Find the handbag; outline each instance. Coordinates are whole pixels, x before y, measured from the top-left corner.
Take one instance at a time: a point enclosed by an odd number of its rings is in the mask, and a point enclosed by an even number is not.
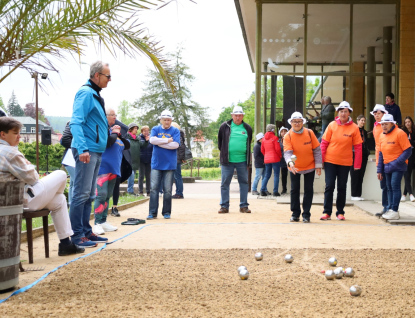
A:
[[[186,146],[185,147],[185,159],[186,161],[191,159],[193,158],[191,150]]]

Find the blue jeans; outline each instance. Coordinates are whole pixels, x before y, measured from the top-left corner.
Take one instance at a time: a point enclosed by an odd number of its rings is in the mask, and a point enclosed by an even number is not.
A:
[[[272,172],[273,169],[274,173],[274,184],[273,193],[277,193],[278,192],[279,182],[280,166],[280,162],[276,162],[276,163],[265,164],[265,176],[262,182],[261,191],[267,191],[267,184],[271,176]]]
[[[133,170],[131,175],[128,179],[128,185],[127,192],[133,194],[134,192],[134,183],[136,172],[136,170]]]
[[[400,201],[402,193],[401,192],[401,182],[404,172],[402,171],[398,171],[390,173],[385,173],[387,190],[389,204],[388,209],[397,212],[399,208]]]
[[[73,188],[73,196],[70,208],[69,214],[72,227],[74,233],[72,237],[72,241],[76,241],[83,237],[88,237],[92,234],[92,229],[90,225],[90,219],[92,203],[96,196],[95,192],[96,188],[96,181],[101,162],[102,153],[98,153],[90,152],[90,162],[86,164],[80,161],[78,153],[76,149],[72,147],[72,150],[76,164],[75,171],[75,178]]]
[[[221,195],[220,206],[229,209],[229,199],[229,192],[230,184],[232,180],[235,168],[236,169],[240,192],[240,208],[247,207],[249,205],[247,201],[248,191],[249,187],[248,180],[248,171],[246,162],[241,162],[239,163],[230,163],[226,165],[221,165]]]
[[[344,209],[346,201],[347,180],[350,169],[350,166],[345,166],[329,163],[324,163],[325,173],[325,183],[326,183],[324,195],[324,209],[323,214],[331,215],[333,207],[333,195],[337,178],[337,190],[336,207],[337,209],[336,216],[340,214],[345,215]]]
[[[68,204],[71,205],[73,194],[73,186],[75,178],[75,167],[69,166],[65,166],[65,168],[67,171],[70,177],[70,181],[68,193]]]
[[[386,178],[384,173],[382,173],[382,180],[380,181],[380,185],[382,192],[382,205],[384,209],[382,210],[385,212],[389,210],[388,196],[388,192],[386,182]]]
[[[177,163],[177,167],[175,171],[174,172],[174,177],[176,185],[176,195],[184,196],[183,195],[183,182],[181,170],[181,163]]]
[[[153,217],[157,217],[159,204],[159,190],[163,179],[163,185],[162,183],[163,191],[163,202],[162,215],[171,215],[172,201],[172,190],[173,178],[174,170],[159,170],[151,169],[151,189],[150,193],[149,214],[153,216]]]
[[[255,176],[252,187],[252,191],[257,191],[257,187],[260,179],[261,177],[263,181],[265,177],[265,168],[255,168]]]

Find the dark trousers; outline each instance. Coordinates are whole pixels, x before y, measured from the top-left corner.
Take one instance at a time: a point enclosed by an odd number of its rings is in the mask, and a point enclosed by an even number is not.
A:
[[[113,205],[115,206],[119,205],[118,204],[120,189],[120,181],[121,177],[118,176],[116,179],[116,180],[113,192]]]
[[[346,196],[347,182],[348,174],[350,170],[350,166],[343,166],[330,163],[324,163],[325,173],[325,182],[326,184],[324,196],[324,214],[332,215],[333,205],[333,195],[337,178],[337,193],[336,206],[337,210],[336,215],[343,214],[341,215],[345,215],[344,208],[346,201]]]
[[[287,190],[287,179],[288,171],[287,167],[281,167],[281,178],[282,188],[282,192],[286,192]],[[284,160],[283,158],[282,160]]]
[[[380,185],[382,192],[382,202],[383,210],[384,212],[388,211],[389,208],[388,195],[387,187],[386,182],[386,178],[384,173],[382,173],[382,180],[380,181]]]
[[[361,197],[362,195],[362,186],[366,168],[367,166],[368,156],[363,156],[362,158],[362,162],[361,169],[357,170],[354,170],[354,164],[350,167],[351,185],[351,196],[354,197]]]
[[[139,193],[143,193],[143,188],[144,176],[146,180],[146,193],[149,194],[150,194],[151,186],[151,163],[146,163],[140,162],[139,175]]]
[[[315,171],[313,171],[302,175],[304,176],[304,185],[303,208],[303,215],[302,213],[303,218],[309,219],[311,215],[310,212],[311,207],[313,198],[313,188],[315,173]],[[300,182],[301,174],[295,174],[290,173],[291,189],[290,196],[292,216],[298,219],[301,213],[300,200]]]
[[[413,168],[414,162],[413,164],[414,158],[414,154],[412,154],[408,161],[408,166],[407,170],[404,174],[405,186],[403,194],[404,195],[406,196],[408,194],[413,194],[412,185],[411,186],[412,180],[412,174]]]

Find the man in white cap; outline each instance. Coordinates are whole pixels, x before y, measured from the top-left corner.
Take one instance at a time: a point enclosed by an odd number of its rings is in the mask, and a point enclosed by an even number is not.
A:
[[[220,160],[222,172],[221,193],[220,209],[217,213],[229,213],[229,188],[235,168],[236,169],[240,190],[240,213],[252,213],[248,206],[247,197],[249,188],[248,179],[248,168],[251,163],[251,149],[250,145],[252,140],[252,128],[243,121],[244,113],[241,106],[235,106],[232,113],[232,119],[223,123],[219,128],[218,139],[218,147],[220,151]]]
[[[380,136],[382,132],[382,127],[380,123],[384,114],[388,114],[388,112],[382,104],[376,104],[371,114],[374,116],[375,120],[373,131],[373,136],[375,140],[376,148],[376,165],[378,165],[379,157],[379,144]],[[375,214],[377,217],[381,217],[385,213],[387,212],[389,207],[387,189],[385,175],[380,179],[380,185],[382,192],[382,202],[383,210]]]
[[[264,156],[261,151],[261,143],[265,135],[261,132],[256,135],[256,139],[257,143],[255,145],[253,150],[254,156],[255,171],[256,171],[254,180],[252,186],[252,195],[259,195],[259,193],[257,190],[258,185],[260,178],[264,179],[265,175],[265,171]]]
[[[180,146],[180,130],[170,125],[173,119],[171,111],[164,110],[159,118],[161,124],[152,128],[149,141],[153,146],[153,151],[151,163],[151,184],[149,210],[148,221],[157,218],[159,203],[159,197],[158,193],[160,188],[160,184],[163,179],[163,203],[162,214],[165,219],[170,219],[171,215],[172,201],[172,187],[174,171],[177,166],[177,153],[176,149]]]

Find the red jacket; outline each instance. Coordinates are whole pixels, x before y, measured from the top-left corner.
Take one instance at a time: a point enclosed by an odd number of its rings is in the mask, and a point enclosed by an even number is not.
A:
[[[262,142],[261,147],[261,151],[264,156],[264,163],[267,164],[273,163],[280,162],[281,158],[282,158],[281,149],[279,142],[279,140],[277,136],[275,136],[274,132],[267,132]]]

